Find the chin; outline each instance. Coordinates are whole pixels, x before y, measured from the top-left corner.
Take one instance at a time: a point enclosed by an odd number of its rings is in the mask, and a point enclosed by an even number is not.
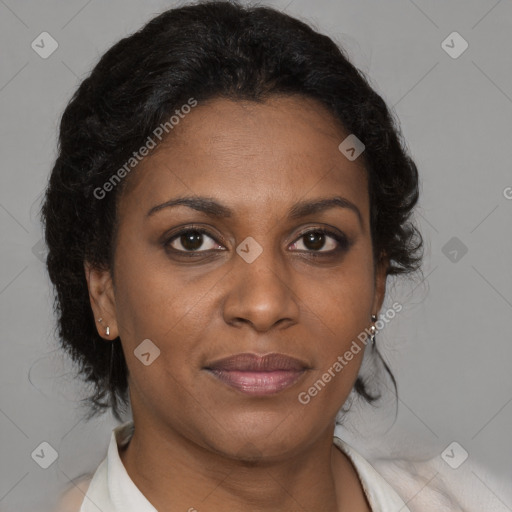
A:
[[[256,462],[262,459],[271,460],[277,460],[281,458],[286,458],[300,450],[303,445],[307,445],[310,439],[306,432],[301,433],[298,429],[295,421],[290,417],[290,424],[286,426],[281,415],[280,421],[255,421],[251,424],[232,422],[214,438],[211,437],[212,431],[208,431],[209,439],[205,442],[210,448],[225,455],[226,457],[251,462]]]

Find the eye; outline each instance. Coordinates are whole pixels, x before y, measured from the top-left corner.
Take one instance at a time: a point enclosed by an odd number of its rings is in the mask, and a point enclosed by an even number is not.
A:
[[[168,240],[164,242],[164,246],[173,252],[191,256],[199,253],[220,250],[225,250],[206,229],[199,227],[189,227],[172,235]],[[347,250],[350,244],[346,237],[342,234],[323,228],[316,228],[302,233],[298,239],[290,246],[295,251],[303,251],[308,253],[333,254]],[[205,248],[205,241],[210,241]]]
[[[297,250],[305,250],[306,252],[311,252],[332,253],[347,249],[349,244],[345,236],[341,234],[322,228],[315,228],[315,229],[302,233],[297,241],[292,244]],[[304,249],[300,249],[300,243],[306,248]],[[319,250],[327,247],[327,250]],[[299,242],[303,239],[304,239],[304,242]]]
[[[174,251],[184,253],[190,253],[205,252],[217,249],[222,247],[209,235],[207,231],[201,228],[188,228],[181,231],[172,236],[164,245],[171,247]],[[198,250],[204,245],[205,238],[209,239],[212,242],[203,250]]]

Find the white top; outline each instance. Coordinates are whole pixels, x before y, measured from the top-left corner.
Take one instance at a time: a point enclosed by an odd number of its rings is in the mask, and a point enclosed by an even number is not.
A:
[[[156,508],[150,503],[130,478],[120,458],[118,448],[127,444],[133,434],[134,428],[133,420],[129,420],[113,429],[107,455],[97,468],[90,483],[79,512],[132,512],[157,512]],[[333,440],[335,445],[350,458],[354,465],[361,481],[365,493],[373,512],[411,512],[397,493],[366,459],[344,441],[335,436]]]

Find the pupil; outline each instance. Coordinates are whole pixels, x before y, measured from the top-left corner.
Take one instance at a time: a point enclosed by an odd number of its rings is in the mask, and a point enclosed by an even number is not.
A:
[[[307,247],[311,249],[318,250],[322,248],[324,244],[324,234],[319,232],[311,232],[306,235],[305,243],[306,247]],[[315,244],[315,239],[317,240]],[[309,247],[308,246],[309,243]]]
[[[195,250],[201,247],[202,243],[202,233],[196,231],[192,231],[187,234],[182,235],[180,240],[184,248],[191,251]]]

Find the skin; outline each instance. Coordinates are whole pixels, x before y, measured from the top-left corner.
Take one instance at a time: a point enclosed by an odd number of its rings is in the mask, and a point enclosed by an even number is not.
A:
[[[119,453],[130,477],[159,512],[195,509],[211,512],[236,510],[269,511],[370,511],[360,483],[351,461],[332,443],[336,416],[355,383],[365,347],[306,405],[300,403],[297,395],[311,387],[371,324],[371,315],[379,313],[385,294],[387,260],[383,257],[374,268],[370,231],[367,177],[361,158],[349,162],[337,147],[348,134],[325,108],[311,98],[275,96],[263,103],[217,99],[197,105],[172,131],[169,138],[138,164],[118,205],[119,228],[114,261],[114,273],[85,266],[90,296],[100,335],[110,341],[119,335],[127,361],[135,432],[130,444]],[[252,397],[227,386],[202,368],[210,361],[243,352],[283,353],[306,361],[311,368],[291,387],[268,397]],[[184,195],[208,196],[234,210],[233,218],[215,218],[185,206],[163,208],[149,218],[146,213],[154,206]],[[362,219],[351,209],[335,207],[297,219],[287,218],[288,211],[297,201],[342,196],[358,207]],[[163,245],[181,228],[192,225],[210,230],[196,246],[197,258],[175,255]],[[302,231],[323,227],[345,234],[351,244],[345,251],[331,235],[309,243]],[[135,347],[148,338],[160,349],[160,356],[147,366],[134,356]],[[251,264],[238,255],[236,247],[250,235],[264,250]],[[171,249],[185,251],[185,242],[179,236],[170,241]],[[110,336],[105,335],[104,326],[110,326]]]

